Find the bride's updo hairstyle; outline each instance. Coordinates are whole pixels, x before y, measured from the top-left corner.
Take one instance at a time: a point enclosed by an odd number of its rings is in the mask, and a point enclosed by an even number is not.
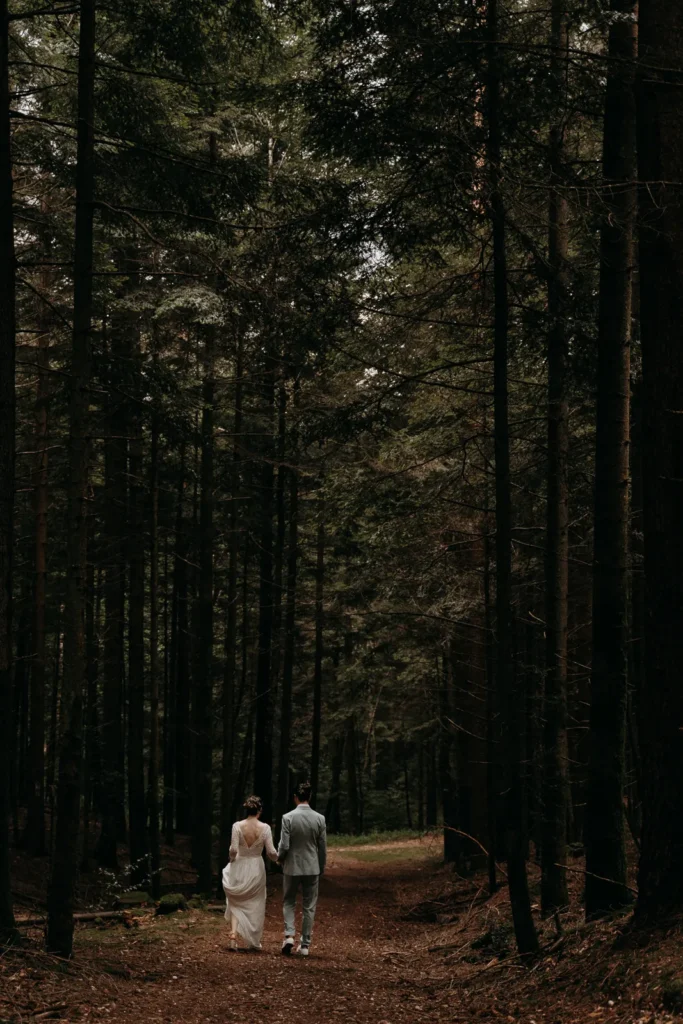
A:
[[[247,817],[257,816],[263,810],[263,804],[262,799],[255,795],[251,795],[244,801],[243,808]]]
[[[310,800],[312,793],[312,787],[310,782],[306,781],[298,785],[295,791],[297,798],[302,802],[307,802]]]

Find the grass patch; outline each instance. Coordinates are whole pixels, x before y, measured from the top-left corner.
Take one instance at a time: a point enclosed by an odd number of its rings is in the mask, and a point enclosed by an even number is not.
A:
[[[77,929],[75,940],[78,946],[85,949],[96,947],[119,949],[133,942],[144,945],[151,945],[165,941],[178,942],[186,942],[189,935],[193,938],[214,935],[221,932],[225,927],[223,916],[212,912],[197,910],[190,910],[169,915],[156,916],[151,912],[141,918],[139,926],[128,930],[120,926],[103,928],[93,927]]]
[[[439,858],[435,858],[433,852],[423,848],[410,847],[406,848],[392,848],[367,850],[362,847],[348,847],[340,851],[341,853],[348,852],[350,859],[366,863],[397,863],[411,861],[432,861],[437,862]]]
[[[409,840],[425,838],[429,833],[405,829],[392,831],[375,831],[360,835],[328,834],[328,846],[335,848],[359,847],[371,845],[389,844]]]

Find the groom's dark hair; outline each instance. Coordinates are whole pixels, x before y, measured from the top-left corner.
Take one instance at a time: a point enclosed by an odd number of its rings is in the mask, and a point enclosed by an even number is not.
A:
[[[301,782],[296,789],[296,795],[300,801],[307,802],[310,800],[312,789],[310,782]]]

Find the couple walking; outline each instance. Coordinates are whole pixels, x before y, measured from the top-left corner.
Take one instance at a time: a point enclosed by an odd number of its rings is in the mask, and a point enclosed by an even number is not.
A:
[[[283,816],[279,848],[275,849],[270,826],[260,821],[263,802],[256,796],[249,797],[244,805],[246,819],[233,825],[230,850],[230,863],[224,868],[222,878],[226,901],[225,919],[231,926],[230,949],[237,950],[240,936],[252,950],[260,950],[265,920],[266,890],[266,874],[262,853],[283,866],[283,900],[284,934],[282,953],[289,956],[294,952],[296,903],[299,887],[303,896],[303,920],[300,943],[295,952],[303,956],[309,955],[319,887],[319,877],[324,872],[326,857],[326,819],[310,807],[311,785],[305,782],[299,786],[295,794],[295,809]]]

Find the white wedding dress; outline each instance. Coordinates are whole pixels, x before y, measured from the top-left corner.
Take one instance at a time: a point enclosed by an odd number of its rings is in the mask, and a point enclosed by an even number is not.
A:
[[[266,872],[262,854],[265,848],[267,856],[274,861],[278,860],[270,826],[260,822],[256,839],[248,846],[240,821],[233,824],[230,851],[230,863],[223,869],[222,880],[223,888],[226,895],[226,906],[225,919],[251,948],[260,948],[264,928],[266,897]]]

